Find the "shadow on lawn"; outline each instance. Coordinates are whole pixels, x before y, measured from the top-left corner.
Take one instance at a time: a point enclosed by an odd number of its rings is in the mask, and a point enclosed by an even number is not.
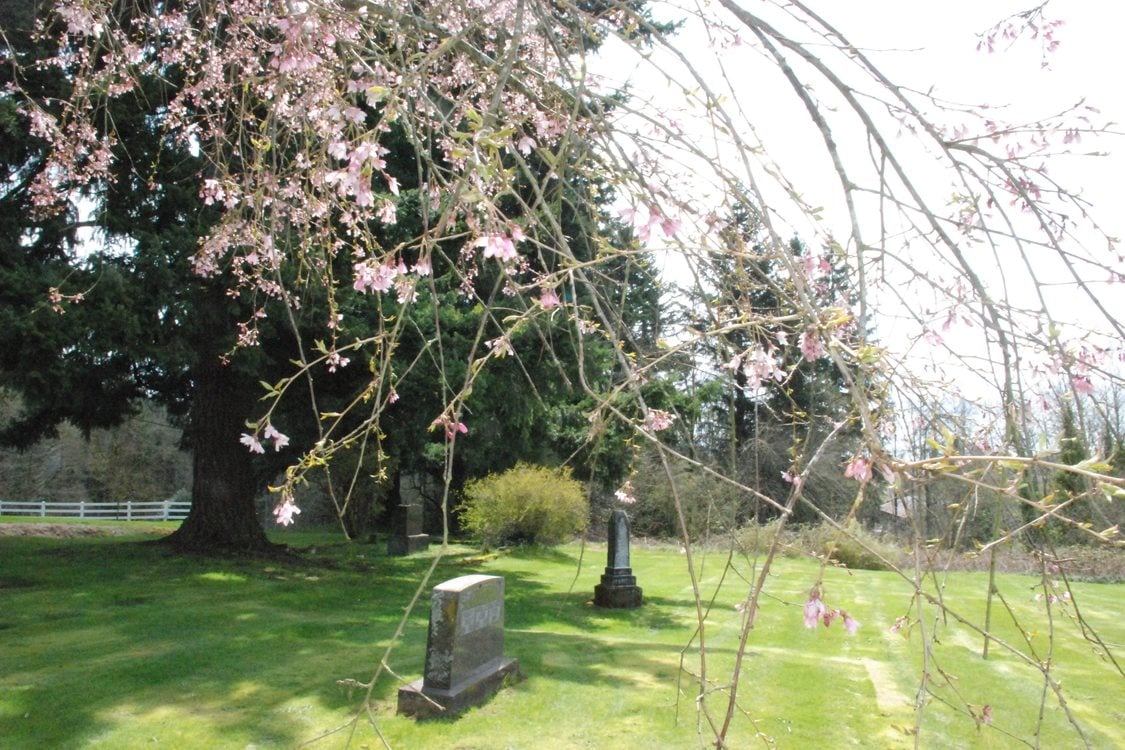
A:
[[[247,559],[225,560],[173,555],[159,546],[126,542],[19,540],[0,540],[0,567],[21,585],[7,589],[0,615],[0,735],[4,748],[85,746],[107,736],[117,737],[133,721],[161,728],[160,744],[177,747],[213,746],[217,737],[225,748],[257,743],[290,748],[316,733],[303,718],[315,710],[344,714],[351,703],[336,679],[365,676],[379,643],[388,640],[415,585],[422,562],[404,564],[374,562],[367,571],[333,570],[310,564]]]
[[[336,682],[342,678],[369,679],[433,556],[387,558],[378,546],[342,549],[321,560],[311,556],[297,562],[177,556],[158,546],[112,540],[3,540],[0,544],[0,570],[19,585],[5,587],[0,630],[0,734],[7,748],[83,746],[107,737],[121,738],[133,723],[159,728],[162,737],[130,738],[181,747],[261,744],[292,747],[321,731],[325,715],[347,718],[359,700]],[[690,603],[654,598],[637,610],[604,610],[591,606],[593,584],[585,572],[569,592],[541,582],[532,571],[505,571],[507,652],[519,658],[528,676],[579,683],[612,684],[666,674],[676,661],[679,647],[653,635],[690,628]],[[390,661],[405,681],[422,674],[429,612],[429,588],[458,575],[496,570],[478,557],[459,553],[446,556],[433,574]],[[393,701],[400,683],[388,675],[381,678],[373,695],[378,701]],[[577,560],[563,553],[551,565]]]
[[[692,630],[694,613],[692,602],[646,596],[645,605],[636,609],[605,609],[593,606],[593,586],[602,568],[595,575],[588,569],[566,592],[537,579],[535,572],[491,569],[472,570],[464,566],[451,572],[461,575],[474,572],[503,575],[505,582],[505,655],[519,659],[524,677],[614,687],[645,683],[675,675],[684,636]],[[422,616],[415,634],[400,647],[399,656],[412,655],[415,668],[410,677],[420,677],[424,660],[426,616]],[[575,556],[556,550],[513,553],[515,559],[544,559],[565,564],[578,562]],[[376,699],[393,705],[399,686],[386,679],[373,691]],[[428,600],[418,608],[428,617]],[[435,576],[431,586],[449,577]]]

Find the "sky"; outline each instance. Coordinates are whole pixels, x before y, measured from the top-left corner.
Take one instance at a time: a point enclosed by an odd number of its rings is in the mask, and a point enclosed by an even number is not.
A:
[[[1077,0],[1053,0],[1045,7],[1045,19],[1065,22],[1055,33],[1059,48],[1045,56],[1040,42],[1025,37],[1006,50],[1002,41],[992,54],[976,50],[981,34],[1011,14],[1035,5],[1035,0],[950,0],[940,3],[864,0],[842,3],[829,0],[808,0],[808,4],[867,54],[896,83],[967,105],[985,106],[1006,122],[1030,121],[1060,112],[1082,101],[1099,109],[1089,114],[1093,125],[1110,127],[1116,134],[1095,138],[1085,135],[1079,143],[1066,146],[1075,154],[1052,161],[1051,176],[1080,191],[1094,206],[1093,216],[1110,235],[1125,236],[1125,193],[1119,179],[1125,172],[1125,127],[1110,123],[1125,123],[1125,90],[1119,72],[1125,69],[1125,47],[1117,38],[1125,24],[1125,4]],[[781,235],[808,238],[824,232],[846,241],[849,234],[846,212],[822,140],[775,65],[742,47],[711,43],[701,26],[687,23],[675,41],[689,62],[713,82],[729,77],[729,108],[740,111],[771,157],[810,206],[824,206],[817,223],[785,211],[788,200],[778,192],[767,194],[767,202],[776,209]],[[635,98],[651,95],[654,107],[675,107],[695,85],[682,76],[671,86],[657,69],[671,67],[659,52],[643,62],[609,48],[609,65],[600,71],[615,81],[629,80]],[[940,197],[949,189],[930,155],[910,151],[910,137],[904,134],[892,145],[910,154],[912,175]],[[883,320],[879,336],[901,348],[921,349],[916,327]],[[836,131],[845,157],[865,161],[866,145],[843,125]],[[679,122],[694,143],[707,144],[713,135],[685,109]],[[1034,287],[1013,274],[1007,293],[1018,303],[1036,304]],[[1044,294],[1081,324],[1085,314],[1077,307],[1068,308],[1069,287],[1047,288]],[[780,27],[790,20],[767,3],[744,0],[743,6],[761,14]],[[836,113],[839,103],[822,83],[812,88],[828,117]],[[675,10],[656,2],[653,6],[657,19],[677,18],[700,6],[684,3]],[[706,201],[705,166],[686,164],[684,180],[700,180],[699,200]],[[1035,261],[1035,270],[1050,280],[1059,276],[1048,260]],[[1101,289],[1125,319],[1125,309],[1114,287]],[[1106,243],[1090,232],[1081,241],[1102,252]],[[737,156],[716,146],[716,163],[731,163]],[[674,254],[666,262],[665,274],[680,275]],[[874,221],[873,206],[861,207],[864,222]],[[986,283],[999,285],[1000,279],[985,272]],[[799,36],[804,31],[790,22],[789,31]]]
[[[1125,25],[1125,4],[1080,0],[1052,0],[1045,9],[1046,18],[1065,22],[1055,33],[1060,46],[1046,57],[1049,67],[1039,67],[1043,57],[1035,40],[1027,40],[991,54],[977,52],[978,33],[1010,13],[1036,4],[1031,0],[972,2],[950,0],[940,3],[888,2],[884,0],[867,0],[848,4],[849,12],[837,22],[858,45],[888,50],[877,55],[902,79],[964,101],[986,102],[1002,111],[1009,119],[1033,118],[1063,110],[1083,99],[1100,109],[1104,120],[1119,123],[1118,133],[1125,132],[1125,89],[1120,78],[1125,66],[1125,48],[1120,37]],[[1088,188],[1098,192],[1098,202],[1106,204],[1106,220],[1122,226],[1120,210],[1125,194],[1116,177],[1125,163],[1125,139],[1110,138],[1089,144],[1091,148],[1116,150],[1111,159],[1074,159],[1073,172],[1078,179],[1095,181]],[[826,9],[834,3],[816,2]]]
[[[1060,111],[1084,99],[1102,110],[1101,122],[1125,123],[1125,89],[1119,77],[1125,68],[1125,46],[1116,37],[1125,26],[1125,4],[1078,0],[1054,0],[1046,7],[1047,18],[1066,22],[1055,34],[1061,43],[1043,68],[1040,44],[1028,39],[991,54],[976,51],[980,33],[1008,15],[1033,4],[1033,0],[946,0],[941,3],[895,2],[888,0],[859,0],[844,4],[831,0],[810,0],[809,4],[880,65],[895,82],[969,105],[987,104],[1006,120],[1032,119]],[[765,145],[786,168],[800,172],[803,167],[823,162],[822,153],[810,152],[818,140],[800,106],[787,104],[793,97],[774,70],[745,68],[748,57],[740,57],[732,74],[734,84],[754,107],[750,116]],[[1115,178],[1125,160],[1125,138],[1085,143],[1078,150],[1118,151],[1109,159],[1072,158],[1074,174],[1084,182],[1092,177],[1101,202],[1112,204],[1106,220],[1119,221],[1114,207],[1123,197]],[[631,55],[619,55],[610,50],[608,67],[598,71],[614,81],[629,81],[635,97],[652,90],[655,102],[664,107],[681,91],[667,87],[659,74]],[[688,23],[677,36],[676,45],[687,51],[687,58],[711,79],[718,77],[712,59],[733,59],[737,51],[710,50],[699,26]],[[663,19],[683,18],[686,11],[677,3],[654,3],[656,17]],[[808,178],[810,184],[823,181],[822,174]]]

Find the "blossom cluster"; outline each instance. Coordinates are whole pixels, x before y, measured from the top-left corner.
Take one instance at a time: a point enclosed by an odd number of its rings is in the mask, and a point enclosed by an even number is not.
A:
[[[843,610],[828,607],[822,599],[819,586],[812,588],[803,609],[804,624],[807,629],[814,629],[820,624],[827,628],[836,620],[840,619],[843,626],[849,635],[854,635],[861,624]]]
[[[263,431],[263,439],[267,441],[273,441],[273,446],[276,453],[289,444],[289,437],[281,433],[274,428],[272,424],[267,423]],[[252,434],[248,433],[243,433],[240,438],[240,443],[246,446],[251,453],[265,454],[265,449],[256,432]]]
[[[442,414],[431,423],[431,429],[441,429],[444,433],[446,440],[451,440],[458,434],[467,434],[469,431],[468,427],[462,422],[448,414]]]
[[[300,514],[301,510],[295,503],[292,495],[284,492],[282,500],[274,509],[273,514],[278,524],[284,526],[288,526],[294,523],[294,516]]]
[[[656,409],[649,409],[646,413],[644,421],[644,428],[653,432],[658,432],[668,429],[675,421],[676,415],[664,410]]]
[[[298,306],[295,290],[280,290],[277,280],[283,262],[307,269],[326,269],[338,253],[351,251],[355,288],[363,293],[395,291],[402,302],[414,298],[412,279],[428,274],[431,243],[463,221],[472,228],[481,260],[517,261],[525,230],[497,210],[498,198],[511,190],[511,174],[499,161],[503,153],[531,154],[574,128],[569,99],[553,84],[570,44],[582,44],[568,18],[526,13],[518,0],[417,3],[399,0],[357,6],[345,0],[239,0],[116,17],[103,3],[86,0],[57,0],[61,52],[51,62],[77,83],[70,105],[62,114],[39,107],[27,109],[33,132],[51,145],[48,162],[35,177],[37,201],[46,209],[65,202],[65,192],[107,179],[114,154],[114,134],[94,127],[108,100],[135,90],[147,76],[173,77],[183,82],[153,115],[172,142],[202,157],[211,166],[198,182],[203,203],[221,210],[221,219],[203,240],[193,265],[204,276],[233,270],[237,285]],[[417,193],[423,214],[441,217],[432,232],[414,239],[415,248],[383,249],[371,232],[396,223],[404,189],[388,164],[391,132],[402,121],[416,151],[441,157],[426,160]],[[546,310],[557,305],[557,294],[547,289],[539,300]],[[404,255],[422,258],[408,273],[402,261]],[[488,62],[497,59],[511,59],[506,69]]]

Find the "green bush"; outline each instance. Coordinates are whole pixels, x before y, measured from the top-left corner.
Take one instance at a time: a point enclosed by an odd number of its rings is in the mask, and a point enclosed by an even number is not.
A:
[[[882,540],[853,520],[842,532],[828,524],[788,525],[781,534],[781,552],[788,556],[820,556],[831,553],[831,559],[851,569],[874,570],[888,570],[885,560],[896,565],[901,562],[902,553],[895,545]],[[739,548],[744,554],[764,554],[770,547],[777,532],[777,520],[764,525],[751,524],[739,529],[735,537]]]
[[[479,537],[485,548],[505,544],[536,543],[546,545],[559,544],[585,529],[589,514],[589,501],[580,482],[572,479],[569,469],[551,469],[522,463],[505,472],[467,483],[464,489],[465,500],[459,511],[464,528]]]
[[[891,562],[897,562],[900,556],[896,547],[881,540],[853,520],[845,528],[842,532],[827,524],[800,527],[797,531],[797,546],[810,553],[819,554],[831,553],[831,558],[851,569],[874,570],[887,570],[888,566],[881,560],[879,556]]]

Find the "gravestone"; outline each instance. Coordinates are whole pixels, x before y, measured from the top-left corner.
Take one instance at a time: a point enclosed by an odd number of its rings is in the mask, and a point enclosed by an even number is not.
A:
[[[399,690],[397,712],[423,719],[455,715],[469,707],[482,704],[508,681],[520,678],[518,661],[503,656],[504,622],[504,579],[497,576],[467,575],[438,584],[433,590],[424,677]]]
[[[429,535],[421,532],[423,523],[423,507],[419,504],[401,504],[392,509],[391,531],[387,544],[387,554],[391,556],[404,556],[420,550],[428,549]]]
[[[407,474],[400,478],[400,492],[401,504],[393,508],[391,514],[391,531],[387,544],[387,554],[391,556],[403,556],[428,548],[430,535],[423,533],[423,507],[422,488],[423,480],[419,475]]]
[[[609,523],[607,566],[599,584],[595,586],[594,602],[596,606],[608,608],[638,608],[643,604],[642,589],[637,586],[630,565],[629,539],[630,533],[628,517],[625,511],[619,509],[612,512]]]

